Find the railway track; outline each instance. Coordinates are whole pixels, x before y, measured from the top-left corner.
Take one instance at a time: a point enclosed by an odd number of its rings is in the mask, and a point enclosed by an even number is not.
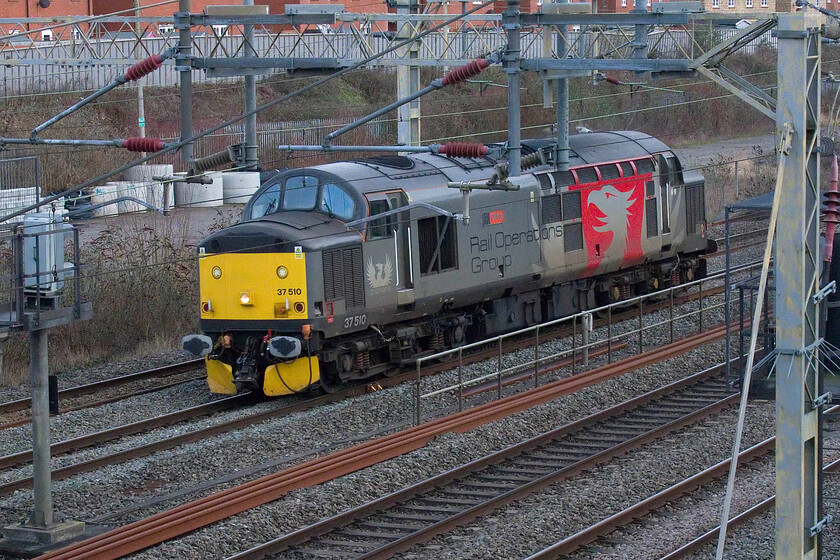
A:
[[[384,388],[415,380],[415,374],[405,374],[351,388],[329,395],[314,398],[308,405],[296,404],[291,407],[251,415],[241,420],[173,437],[139,448],[53,470],[53,480],[60,480],[105,466],[111,465],[223,433],[249,425],[357,396],[373,387]],[[248,398],[237,396],[86,435],[53,444],[50,451],[53,456],[75,451],[121,438],[226,410],[242,404]],[[68,390],[78,394],[87,394],[99,387],[118,385],[139,378],[147,378],[160,370],[150,370],[144,372]],[[677,305],[695,301],[702,295],[699,291],[648,305],[644,310],[645,314],[662,310],[672,304]],[[28,464],[32,459],[32,450],[0,456],[0,470],[12,468]],[[28,486],[32,479],[21,479],[0,486],[0,497]],[[469,397],[498,388],[499,382],[487,382],[465,391],[462,397]],[[495,356],[496,349],[465,355],[464,366]],[[527,339],[507,341],[502,351],[509,352],[528,347],[533,341]],[[565,328],[543,334],[543,342],[572,335],[573,329]],[[502,377],[501,386],[507,386],[527,378],[533,379],[534,372]],[[635,309],[611,316],[614,322],[639,318]],[[431,365],[422,373],[425,377],[451,368],[452,364]],[[541,374],[570,365],[572,360],[566,359],[554,365],[542,368]],[[723,292],[722,286],[702,291],[703,298]],[[590,354],[591,359],[602,354],[607,350],[595,348]],[[618,344],[611,347],[610,352],[620,351],[627,344]],[[608,321],[602,318],[595,321],[595,327],[603,327]],[[202,360],[194,360],[178,366],[193,366]],[[169,366],[166,371],[180,371]],[[29,402],[25,399],[15,403]]]
[[[258,560],[283,552],[293,558],[322,558],[373,559],[386,558],[526,496],[549,485],[589,469],[715,413],[737,402],[738,396],[729,390],[720,375],[721,367],[716,367],[631,400],[617,406],[475,461],[234,556],[228,560]]]
[[[714,542],[718,539],[720,529],[719,525],[713,529],[693,539],[689,542],[660,558],[660,560],[678,560],[686,557],[698,551],[704,546]],[[728,524],[729,528],[735,527],[772,510],[775,506],[775,494],[774,494],[731,518]],[[840,460],[836,460],[824,466],[823,473],[840,473]]]
[[[568,378],[545,384],[538,388],[484,404],[450,416],[440,418],[339,451],[242,484],[138,521],[44,556],[44,560],[95,559],[118,558],[274,500],[295,489],[319,484],[420,448],[439,435],[448,432],[463,432],[631,371],[678,355],[716,340],[724,334],[724,327],[720,326],[660,348]]]
[[[723,478],[728,474],[731,460],[726,459],[650,497],[588,527],[527,558],[526,560],[553,560],[573,552],[611,533],[621,527],[629,525],[641,519],[649,513],[674,502],[710,483]],[[701,547],[717,540],[720,530],[719,525],[661,558],[661,560],[677,560],[698,551]],[[771,437],[739,453],[739,464],[745,464],[774,451],[775,447],[775,437]],[[730,519],[729,527],[736,526],[773,508],[775,503],[775,494]],[[824,472],[840,472],[840,460],[836,460],[824,467]],[[825,413],[840,411],[840,406],[834,406]]]
[[[734,235],[730,235],[729,239],[730,243],[730,254],[740,251],[747,248],[766,244],[767,228],[762,228]],[[715,239],[718,249],[716,252],[703,255],[699,258],[706,260],[726,254],[725,244],[726,238]]]
[[[135,382],[179,374],[199,366],[203,363],[202,358],[181,363],[118,377],[59,391],[60,400],[82,397],[101,391]],[[55,449],[52,453],[62,453],[86,447],[142,431],[131,431],[137,427],[143,426],[142,421],[131,425],[77,438],[72,442],[59,442],[66,445]],[[109,404],[127,398],[157,391],[189,381],[204,379],[204,374],[192,378],[136,391],[129,394],[101,399],[78,406],[61,407],[60,414]],[[723,292],[723,287],[714,287],[701,292],[688,293],[669,300],[649,304],[644,310],[645,315],[667,308],[671,304],[678,305],[695,301],[700,298],[715,295]],[[0,404],[0,420],[5,415],[17,412],[25,412],[30,407],[30,398]],[[30,423],[29,417],[0,424],[0,430],[21,426]],[[612,320],[617,322],[637,318],[636,312],[631,310],[613,315]],[[546,332],[544,342],[572,334],[571,329],[561,329],[554,333]],[[531,341],[520,343],[512,342],[504,347],[506,352],[526,347]],[[156,425],[153,419],[148,422],[149,429],[171,424],[182,420],[171,420]],[[468,364],[488,357],[490,353],[482,353],[469,357]],[[382,386],[392,386],[391,381],[365,383],[365,387]],[[0,457],[0,470],[14,465],[5,457]],[[172,413],[172,418],[186,418],[187,411]],[[600,327],[606,325],[606,319],[597,319],[594,327]],[[201,406],[213,413],[213,402]],[[194,415],[199,416],[205,414],[195,407]],[[432,374],[449,368],[435,368]],[[515,382],[515,380],[505,380],[505,385]],[[105,433],[114,435],[109,439],[105,439]],[[405,381],[408,377],[393,377]],[[611,350],[621,349],[617,347]]]
[[[65,389],[59,391],[59,401],[70,399],[76,399],[131,384],[156,379],[163,379],[184,373],[197,368],[204,362],[200,359],[196,359],[126,375]],[[6,419],[5,423],[0,423],[0,430],[24,425],[30,422],[28,411],[31,405],[31,399],[26,398],[0,404],[0,419]],[[81,404],[60,407],[59,414],[104,405],[124,399],[127,395],[119,395]],[[137,396],[171,387],[191,380],[202,379],[203,375],[151,387],[145,387],[132,392],[129,396]]]

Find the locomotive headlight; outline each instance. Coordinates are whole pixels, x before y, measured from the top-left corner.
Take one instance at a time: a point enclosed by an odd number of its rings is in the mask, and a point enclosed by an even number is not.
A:
[[[248,306],[253,305],[251,294],[251,292],[241,292],[240,297],[240,303],[243,305]]]
[[[277,275],[280,279],[286,279],[288,275],[288,271],[286,267],[284,266],[279,266],[276,271]]]
[[[211,273],[214,279],[219,279],[222,275],[222,271],[220,267],[216,266],[212,269]]]

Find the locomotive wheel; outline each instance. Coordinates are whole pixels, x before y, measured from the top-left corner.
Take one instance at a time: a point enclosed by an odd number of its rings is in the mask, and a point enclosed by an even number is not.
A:
[[[353,355],[349,352],[345,352],[340,355],[339,359],[339,377],[344,378],[349,374],[353,372],[355,365],[355,360]]]
[[[327,363],[322,363],[321,371],[320,384],[321,388],[327,393],[334,393],[344,389],[346,386],[340,378],[337,366],[334,361]]]

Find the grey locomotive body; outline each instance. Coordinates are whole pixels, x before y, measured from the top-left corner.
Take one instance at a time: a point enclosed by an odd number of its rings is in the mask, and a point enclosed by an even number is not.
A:
[[[273,278],[263,286],[226,286],[227,295],[204,285],[214,281],[202,272],[202,307],[209,297],[234,299],[246,289],[262,291],[274,302],[274,317],[266,307],[255,315],[243,315],[231,306],[229,313],[202,313],[202,330],[216,337],[226,333],[235,341],[237,360],[228,357],[232,387],[260,387],[268,394],[292,393],[318,381],[329,388],[348,380],[368,377],[412,362],[416,357],[464,344],[466,340],[512,330],[685,281],[705,273],[701,255],[706,251],[703,177],[683,170],[676,155],[661,141],[639,132],[606,132],[572,136],[570,171],[538,170],[516,179],[519,191],[474,191],[469,200],[471,220],[458,220],[463,209],[462,195],[446,183],[489,179],[497,162],[486,158],[454,158],[431,154],[380,157],[287,171],[261,187],[244,210],[242,222],[207,238],[200,246],[205,257],[237,252],[265,260],[273,254],[305,256],[305,279],[300,303],[282,299],[290,278]],[[281,390],[266,390],[268,376],[281,378]],[[525,141],[525,153],[546,145],[539,141]],[[207,361],[220,355],[219,344]],[[307,367],[293,366],[301,359]]]

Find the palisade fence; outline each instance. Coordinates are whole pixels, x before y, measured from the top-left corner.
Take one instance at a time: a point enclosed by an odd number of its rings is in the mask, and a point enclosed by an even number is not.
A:
[[[0,216],[10,213],[36,203],[39,198],[41,190],[38,157],[26,157],[6,159],[0,159]],[[12,219],[13,222],[19,221],[23,218]]]
[[[2,78],[0,93],[3,97],[28,94],[97,89],[105,85],[137,60],[176,46],[177,38],[171,34],[163,37],[119,38],[30,42],[25,45],[7,44],[0,48],[0,71]],[[254,46],[259,56],[276,58],[307,57],[333,58],[347,64],[388,48],[395,40],[381,34],[365,34],[349,30],[336,33],[257,33]],[[484,26],[480,29],[432,34],[422,40],[420,59],[457,62],[478,57],[505,46],[505,35],[500,27]],[[648,35],[651,57],[682,59],[699,55],[703,49],[737,33],[736,29],[703,27],[692,30],[653,30]],[[570,40],[578,53],[611,53],[610,57],[632,58],[632,31],[617,29],[584,34],[571,33]],[[242,36],[233,35],[223,37],[193,36],[193,51],[196,56],[225,57],[235,55],[242,47]],[[175,87],[180,80],[173,61],[169,60],[161,69],[145,77],[145,86]],[[543,51],[543,36],[539,30],[523,30],[522,53],[525,57],[553,56]],[[768,33],[743,46],[741,52],[749,55],[764,47],[776,48],[776,38]],[[207,78],[202,71],[194,70],[193,79],[200,82],[234,82],[240,78]],[[401,56],[393,51],[377,64],[387,66]],[[124,65],[102,61],[125,59]]]

